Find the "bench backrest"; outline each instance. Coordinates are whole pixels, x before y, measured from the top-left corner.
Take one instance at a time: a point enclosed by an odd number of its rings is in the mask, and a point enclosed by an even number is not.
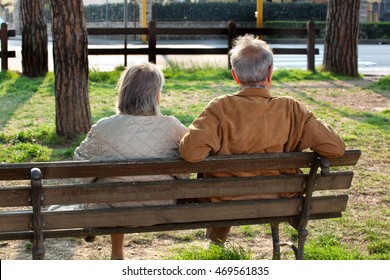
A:
[[[360,150],[346,151],[344,157],[321,162],[315,153],[296,153],[226,156],[212,156],[201,162],[193,163],[186,162],[181,159],[159,159],[125,162],[94,162],[80,161],[10,164],[1,164],[0,169],[0,181],[22,181],[25,185],[0,188],[0,207],[31,207],[23,211],[0,211],[0,239],[27,239],[32,237],[39,223],[45,237],[86,235],[84,228],[101,228],[93,233],[105,234],[110,232],[110,227],[143,224],[157,225],[140,229],[125,228],[123,232],[153,231],[163,229],[195,228],[210,225],[229,225],[259,223],[263,222],[301,220],[305,214],[307,219],[334,217],[340,216],[345,209],[348,199],[348,195],[332,195],[312,197],[313,191],[346,189],[350,187],[353,175],[352,171],[327,172],[328,167],[356,165],[360,156]],[[212,203],[146,207],[140,208],[117,208],[76,211],[46,212],[42,207],[60,204],[99,203],[153,200],[198,198],[203,197],[276,193],[281,192],[306,192],[305,200],[299,197],[291,199],[233,201],[226,203]],[[97,184],[85,183],[69,184],[67,180],[58,184],[46,183],[46,179],[58,179],[144,175],[198,173],[208,172],[288,169],[291,168],[310,169],[309,173],[289,175],[248,177],[244,178],[216,178],[144,182]],[[318,168],[322,168],[326,177],[316,173]]]

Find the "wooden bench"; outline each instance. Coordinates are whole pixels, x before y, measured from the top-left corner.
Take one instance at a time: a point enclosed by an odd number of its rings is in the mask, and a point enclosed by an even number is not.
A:
[[[45,238],[72,237],[82,237],[94,235],[105,235],[113,233],[133,233],[167,231],[202,228],[218,226],[232,226],[271,223],[273,239],[273,259],[280,258],[279,223],[287,222],[297,229],[299,238],[297,246],[292,246],[297,259],[304,259],[304,242],[308,233],[306,227],[308,220],[340,217],[347,204],[348,194],[329,194],[329,191],[337,191],[350,188],[353,175],[353,171],[329,171],[330,167],[356,165],[361,154],[360,150],[350,150],[341,158],[327,160],[312,153],[298,153],[266,154],[231,156],[211,156],[204,161],[196,163],[185,162],[181,159],[161,159],[125,162],[98,162],[76,161],[10,164],[0,164],[0,240],[32,240],[32,259],[43,259],[45,254],[44,242]],[[68,179],[54,185],[49,179],[62,179],[132,175],[199,173],[214,171],[274,170],[300,167],[305,173],[290,175],[250,177],[242,178],[217,178],[125,183],[93,184],[82,183],[70,184]],[[45,207],[52,205],[92,203],[108,203],[135,200],[185,199],[216,196],[242,195],[281,192],[305,192],[304,197],[274,199],[230,201],[215,203],[199,203],[149,207],[97,209],[62,211],[45,211]],[[154,226],[134,227],[123,227],[127,225],[137,225],[140,221],[150,223]],[[321,195],[321,190],[329,190],[326,195]],[[7,186],[2,185],[8,180]]]

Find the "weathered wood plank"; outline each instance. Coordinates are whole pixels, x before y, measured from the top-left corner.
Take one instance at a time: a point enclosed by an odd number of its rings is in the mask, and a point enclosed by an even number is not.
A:
[[[32,210],[23,210],[23,211],[1,212],[0,218],[1,232],[8,232],[27,231],[31,230],[32,221],[33,213],[32,215]]]
[[[77,215],[72,211],[44,212],[45,230],[55,229],[121,226],[132,225],[149,225],[171,223],[179,223],[205,221],[229,220],[256,218],[276,217],[291,216],[298,215],[301,202],[301,198],[294,198],[292,199],[254,200],[250,201],[232,201],[220,203],[208,203],[181,205],[176,205],[168,207],[119,208],[78,211]],[[345,209],[348,197],[342,195],[340,196],[319,197],[313,198],[313,206],[312,213],[315,214],[339,212]]]
[[[238,226],[243,225],[262,224],[290,222],[299,216],[291,216],[289,217],[284,217],[261,218],[257,219],[247,219],[231,220],[213,221],[209,222],[207,221],[188,223],[175,223],[160,225],[156,225],[144,227],[107,227],[76,229],[50,230],[44,230],[44,238],[78,237],[84,237],[90,235],[108,235],[112,233],[133,233],[156,232],[195,229],[213,227]],[[33,237],[33,231],[20,231],[18,232],[12,232],[0,233],[0,240],[27,240]],[[341,217],[341,212],[334,212],[336,213],[316,214],[310,215],[310,220],[336,218]]]
[[[44,205],[82,203],[102,203],[151,200],[166,199],[181,199],[220,196],[245,195],[303,191],[307,176],[302,174],[297,175],[286,175],[282,177],[259,177],[237,178],[226,178],[195,180],[184,180],[157,182],[117,183],[105,187],[95,184],[84,187],[79,186],[62,188],[60,187],[46,188],[44,192]],[[318,176],[318,180],[316,190],[335,189],[345,189],[350,187],[353,174],[349,172],[338,174],[333,174],[327,177]]]
[[[164,207],[117,208],[50,212],[42,212],[45,230],[58,229],[85,228],[125,226],[128,225],[150,225],[170,223],[187,223],[205,221],[251,219],[294,216],[299,215],[299,207],[302,201],[299,197],[290,199],[280,199],[237,201],[232,201],[220,203],[203,203],[197,204],[175,205]],[[0,223],[2,226],[2,232],[13,231],[25,231],[30,229],[30,223],[32,219],[32,211],[20,211],[18,212],[3,213],[0,216]],[[313,205],[312,214],[322,214],[340,212],[345,210],[348,196],[341,195],[339,196],[317,197],[313,198]]]
[[[46,179],[75,178],[96,177],[107,177],[107,173],[112,176],[135,175],[172,174],[189,173],[198,173],[207,172],[211,170],[215,172],[230,171],[267,170],[278,169],[307,168],[315,155],[314,153],[282,153],[278,154],[239,155],[231,156],[212,156],[203,161],[194,163],[187,162],[181,159],[171,159],[167,160],[157,159],[153,159],[142,161],[114,162],[97,162],[79,161],[57,162],[33,163],[7,164],[0,167],[0,180],[30,179],[30,169],[36,167],[41,169],[45,180]],[[360,151],[356,150],[347,151],[343,157],[329,160],[331,166],[340,166],[355,165],[360,157]]]
[[[185,180],[154,182],[112,183],[111,185],[97,184],[52,186],[48,186],[44,188],[44,205],[85,203],[116,202],[142,200],[193,198],[216,196],[245,195],[269,193],[290,192],[297,192],[302,191],[307,175],[301,174],[295,175],[286,175],[279,177],[259,177],[237,178],[221,178],[197,180]],[[30,187],[13,187],[0,189],[0,207],[27,206],[31,205],[30,198]],[[333,174],[327,177],[317,176],[318,183],[315,190],[336,189],[344,189],[349,187],[353,176],[353,172],[342,172]]]
[[[4,188],[0,188],[0,207],[9,207],[30,206],[31,204],[31,187],[2,187]]]
[[[180,180],[149,182],[113,183],[109,185],[101,184],[84,184],[49,186],[44,187],[43,191],[44,199],[42,203],[44,206],[53,205],[88,203],[103,203],[133,201],[168,199],[178,199],[220,196],[245,195],[288,192],[300,192],[304,190],[304,186],[308,176],[304,174],[296,174],[294,175],[286,175],[275,177],[219,178],[214,178],[198,180]],[[29,187],[0,188],[0,207],[6,207],[27,206],[31,205],[31,191]],[[337,172],[325,177],[318,175],[315,190],[326,190],[345,189],[349,188],[352,180],[353,172]]]

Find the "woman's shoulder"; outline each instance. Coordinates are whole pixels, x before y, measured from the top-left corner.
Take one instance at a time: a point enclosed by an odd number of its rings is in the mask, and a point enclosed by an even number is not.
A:
[[[169,115],[162,115],[162,113],[159,117],[162,125],[160,126],[165,127],[169,127],[173,128],[177,131],[178,131],[180,135],[188,131],[187,127],[182,124],[175,116]]]
[[[135,127],[148,126],[171,127],[178,127],[182,126],[181,122],[175,117],[170,115],[164,115],[159,113],[159,114],[151,116],[138,116],[123,114],[119,114],[108,117],[103,118],[96,122],[94,126],[96,130],[106,130],[110,128],[121,127]]]
[[[132,115],[118,113],[118,114],[113,115],[99,119],[96,123],[95,125],[103,126],[105,125],[109,125],[117,123],[126,122],[136,117]]]

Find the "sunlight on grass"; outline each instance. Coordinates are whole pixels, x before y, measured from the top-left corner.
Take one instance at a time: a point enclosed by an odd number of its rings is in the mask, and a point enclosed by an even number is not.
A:
[[[357,250],[351,251],[347,250],[344,246],[340,244],[339,240],[333,235],[323,235],[318,240],[314,241],[310,241],[305,247],[305,258],[309,260],[355,260],[362,259],[362,257]]]
[[[236,244],[232,244],[228,243],[225,249],[215,245],[210,245],[210,248],[205,249],[201,247],[192,245],[181,247],[175,248],[170,251],[172,251],[171,255],[166,259],[175,260],[250,260],[252,257],[252,252],[249,250],[247,250]]]
[[[373,83],[368,86],[369,89],[371,89],[382,92],[386,95],[389,96],[390,94],[390,75],[389,75],[379,79],[378,81]]]
[[[201,66],[194,64],[188,67],[183,67],[179,64],[171,64],[163,70],[166,79],[168,80],[173,79],[179,81],[195,81],[212,80],[220,82],[220,81],[227,80],[232,81],[231,71],[226,68],[215,67],[211,65],[203,65]]]
[[[288,82],[308,80],[314,81],[335,80],[350,80],[354,78],[346,76],[342,76],[342,75],[329,72],[319,71],[314,72],[306,70],[294,69],[279,68],[274,71],[273,81],[278,82]]]

